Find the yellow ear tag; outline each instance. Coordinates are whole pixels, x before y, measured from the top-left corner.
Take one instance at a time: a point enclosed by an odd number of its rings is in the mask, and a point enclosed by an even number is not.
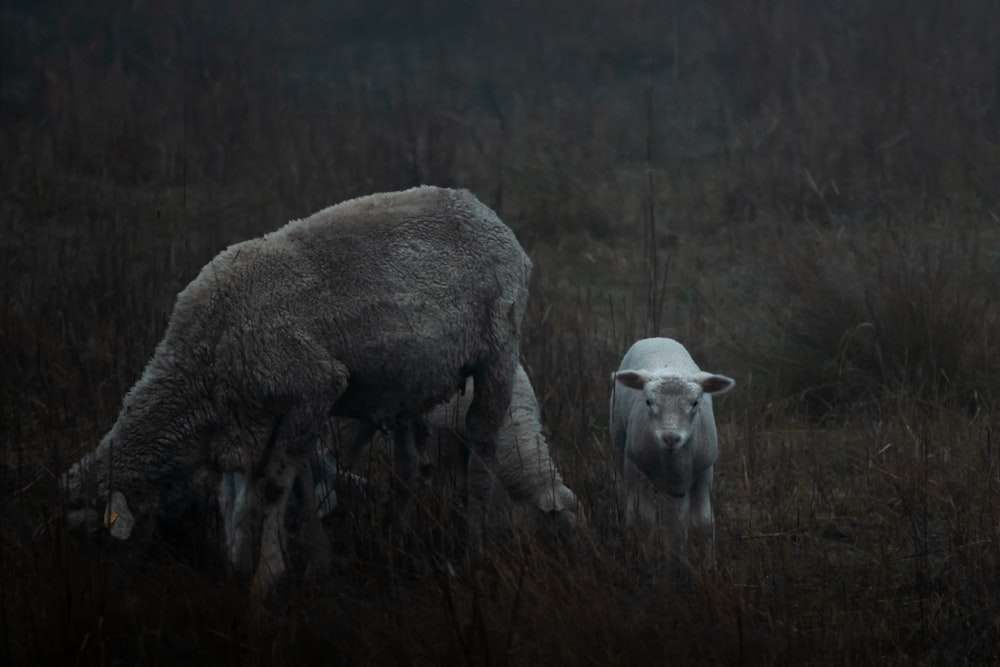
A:
[[[118,513],[113,511],[108,515],[105,521],[105,527],[108,528],[115,523],[118,518]]]

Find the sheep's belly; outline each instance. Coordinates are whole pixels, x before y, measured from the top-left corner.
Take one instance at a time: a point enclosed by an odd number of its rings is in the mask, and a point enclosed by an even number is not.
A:
[[[363,368],[352,368],[347,389],[333,407],[332,413],[336,416],[371,419],[377,422],[387,422],[402,418],[416,417],[427,412],[436,405],[450,399],[464,384],[466,375],[460,366],[446,369],[439,365],[433,368],[419,361],[393,355],[377,359]]]

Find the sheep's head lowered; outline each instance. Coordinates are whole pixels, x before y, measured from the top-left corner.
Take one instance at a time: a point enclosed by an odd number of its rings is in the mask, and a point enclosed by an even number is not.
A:
[[[103,527],[108,529],[109,533],[113,538],[124,541],[131,537],[136,521],[122,493],[114,491],[104,509],[103,515],[97,508],[91,505],[69,510],[67,514],[67,523],[70,530],[74,532],[94,532]]]

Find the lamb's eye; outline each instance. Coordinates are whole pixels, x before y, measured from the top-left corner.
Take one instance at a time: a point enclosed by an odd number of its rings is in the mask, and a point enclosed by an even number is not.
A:
[[[646,404],[648,407],[652,407],[653,403],[654,402],[650,399],[646,399]]]
[[[697,399],[691,402],[691,409],[693,410],[697,408],[698,406],[698,401]]]

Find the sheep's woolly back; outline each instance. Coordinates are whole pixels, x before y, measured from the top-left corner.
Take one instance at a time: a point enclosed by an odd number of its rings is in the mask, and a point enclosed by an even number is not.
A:
[[[208,470],[216,480],[221,471],[261,475],[279,440],[293,458],[301,458],[330,413],[385,423],[418,417],[448,398],[473,374],[492,399],[479,402],[475,420],[480,442],[495,435],[509,399],[509,378],[517,361],[520,326],[526,303],[531,264],[512,231],[468,191],[421,187],[401,192],[376,194],[343,202],[256,239],[236,244],[219,253],[178,296],[166,331],[142,377],[125,398],[117,421],[96,450],[72,469],[64,483],[71,497],[82,494],[86,475],[94,472],[101,497],[117,488],[140,510],[162,512],[165,504],[184,503],[171,489],[188,490],[185,480]]]
[[[472,363],[490,347],[517,340],[526,301],[531,264],[511,231],[491,210],[466,191],[421,187],[397,193],[381,193],[339,203],[260,238],[231,246],[212,261],[178,298],[175,319],[191,310],[190,329],[202,327],[206,313],[216,323],[200,333],[216,342],[215,354],[243,377],[276,385],[295,384],[287,377],[254,378],[266,367],[244,356],[246,335],[269,345],[276,357],[307,356],[319,361],[331,356],[350,370],[351,385],[336,414],[389,421],[400,415],[415,415],[446,399],[465,380],[455,371]],[[384,388],[395,387],[387,402]],[[436,369],[425,366],[433,358]]]

